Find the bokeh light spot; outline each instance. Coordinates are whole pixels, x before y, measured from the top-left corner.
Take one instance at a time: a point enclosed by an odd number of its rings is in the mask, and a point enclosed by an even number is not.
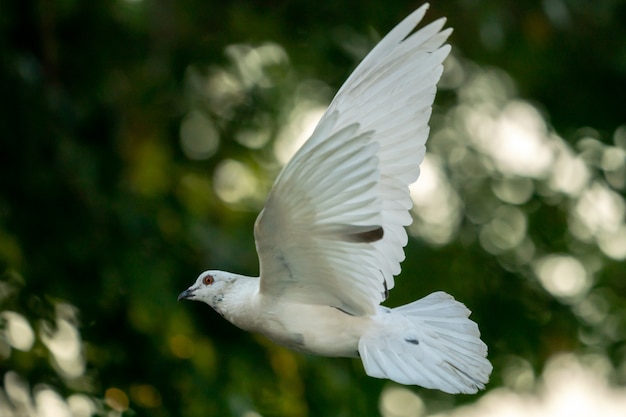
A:
[[[219,133],[211,120],[201,112],[193,109],[182,121],[180,129],[180,138],[183,151],[188,158],[196,160],[206,159],[213,155],[217,149],[219,144]]]
[[[46,387],[37,387],[34,394],[34,398],[37,410],[37,417],[73,417],[70,409],[62,397],[55,391]]]
[[[169,343],[170,349],[173,354],[177,357],[182,359],[186,359],[192,357],[195,351],[195,347],[192,340],[186,336],[181,334],[178,334],[170,338]]]
[[[14,348],[23,351],[29,351],[33,345],[35,338],[34,332],[30,324],[25,317],[18,313],[10,311],[5,311],[0,315],[6,322],[5,334],[10,345]]]
[[[447,243],[456,235],[461,218],[461,204],[460,199],[452,187],[443,169],[442,161],[435,155],[427,154],[420,167],[421,174],[418,180],[409,186],[410,194],[414,205],[412,211],[415,217],[415,221],[408,231],[432,244],[442,245]]]
[[[626,259],[626,225],[621,225],[614,230],[600,233],[598,237],[598,244],[601,250],[609,257],[616,260],[622,260]]]
[[[42,326],[41,338],[43,342],[49,349],[55,364],[59,367],[61,374],[69,378],[75,378],[84,374],[85,368],[85,364],[82,352],[82,343],[79,332],[74,325],[65,319],[56,319],[56,329],[52,329],[49,325],[44,322]]]
[[[287,123],[278,136],[275,143],[274,152],[278,161],[284,166],[290,160],[293,155],[312,134],[316,126],[326,110],[325,106],[307,102],[298,102],[292,111]]]
[[[67,402],[69,408],[71,412],[72,417],[90,417],[94,415],[96,411],[96,407],[93,400],[86,395],[82,394],[73,394],[68,397]]]
[[[155,408],[160,406],[162,402],[160,393],[158,391],[154,386],[148,384],[132,385],[130,391],[131,396],[132,400],[141,406],[147,408]]]
[[[535,384],[535,375],[532,366],[526,359],[518,357],[509,357],[506,366],[503,370],[503,379],[504,385],[518,392],[526,392],[531,390]]]
[[[527,223],[526,217],[524,213],[516,207],[503,205],[497,208],[494,212],[492,219],[487,224],[482,227],[479,236],[480,241],[484,249],[491,253],[498,254],[512,249],[521,243],[526,235]]]
[[[609,306],[606,298],[598,294],[591,293],[577,304],[574,307],[575,313],[583,319],[588,325],[598,325],[606,319],[609,310]]]
[[[613,139],[615,146],[616,146],[624,150],[626,150],[626,125],[622,125],[618,127],[617,127],[613,135]]]
[[[591,283],[589,275],[580,261],[573,257],[565,255],[547,255],[535,263],[535,271],[541,283],[547,291],[555,296],[565,300],[575,299],[580,297],[589,287]]]
[[[106,404],[114,410],[119,412],[123,412],[127,410],[129,406],[129,399],[125,392],[118,388],[110,387],[105,392],[105,400]]]
[[[385,417],[419,417],[424,415],[425,411],[425,407],[422,399],[410,390],[406,388],[398,386],[391,387],[385,388],[381,395],[380,402],[380,412]]]
[[[574,196],[579,196],[589,181],[590,175],[589,169],[582,158],[573,155],[571,150],[564,148],[557,155],[554,166],[549,179],[548,184],[552,190]]]
[[[603,235],[609,236],[623,225],[626,204],[624,202],[623,198],[603,184],[596,182],[583,192],[577,202],[573,211],[570,225],[572,233],[582,240],[587,241],[592,238]]]
[[[501,201],[512,204],[524,204],[531,198],[534,191],[534,187],[533,183],[529,178],[517,177],[511,178],[503,178],[498,180],[494,180],[492,184],[492,189],[494,193]]]
[[[554,158],[553,152],[547,140],[547,129],[541,115],[529,104],[519,101],[512,101],[505,107],[503,111],[494,122],[492,128],[488,130],[490,135],[489,150],[496,162],[500,171],[522,176],[537,177],[543,177],[549,170]]]
[[[243,203],[250,199],[259,198],[259,187],[257,179],[250,169],[240,162],[230,159],[225,159],[216,167],[213,181],[215,192],[220,199],[227,203],[235,204],[239,203]]]

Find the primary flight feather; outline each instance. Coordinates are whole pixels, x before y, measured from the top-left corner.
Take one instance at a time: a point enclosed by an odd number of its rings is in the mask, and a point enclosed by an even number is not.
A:
[[[452,29],[443,29],[445,19],[440,19],[414,32],[428,8],[425,4],[403,20],[368,54],[340,89],[311,136],[279,174],[256,221],[254,232],[260,264],[260,279],[221,271],[205,271],[178,299],[202,300],[235,325],[246,330],[262,333],[278,343],[297,350],[319,355],[360,357],[368,375],[453,393],[473,393],[483,388],[492,370],[477,325],[468,318],[470,311],[447,293],[437,292],[407,305],[391,309],[379,305],[394,286],[394,275],[399,274],[407,238],[405,227],[411,223],[409,185],[417,179],[429,131],[428,122],[444,60],[451,48],[444,44]]]

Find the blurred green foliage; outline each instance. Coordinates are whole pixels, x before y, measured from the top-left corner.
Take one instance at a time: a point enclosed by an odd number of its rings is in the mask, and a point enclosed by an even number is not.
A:
[[[101,0],[6,1],[0,4],[0,90],[5,101],[0,114],[0,303],[4,328],[0,342],[0,372],[3,376],[0,415],[19,415],[53,403],[74,415],[227,416],[329,416],[377,414],[382,390],[391,383],[366,377],[358,360],[317,358],[293,353],[233,327],[203,304],[177,304],[176,297],[204,269],[215,268],[253,275],[258,271],[251,226],[281,163],[275,147],[298,109],[310,110],[326,104],[354,66],[386,31],[420,4],[413,2],[361,2]],[[613,382],[626,384],[626,299],[624,221],[626,126],[623,97],[626,86],[626,2],[615,0],[584,2],[565,0],[525,1],[436,1],[425,18],[429,21],[445,15],[453,28],[453,56],[448,62],[434,114],[429,149],[449,192],[444,204],[456,208],[435,231],[433,220],[418,208],[405,263],[388,305],[399,305],[441,288],[468,305],[481,328],[495,368],[489,390],[507,384],[506,371],[522,362],[538,373],[551,355],[563,351],[604,355],[611,362]],[[470,110],[499,117],[538,115],[551,158],[541,172],[527,171],[538,154],[516,171],[480,144],[466,145],[473,136]],[[475,399],[415,388],[431,413]],[[575,174],[558,167],[558,155],[570,155]],[[580,286],[567,280],[582,267]]]

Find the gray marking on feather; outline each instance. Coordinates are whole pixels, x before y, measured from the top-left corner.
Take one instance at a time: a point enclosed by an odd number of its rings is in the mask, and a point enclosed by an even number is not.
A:
[[[335,308],[343,313],[348,315],[350,316],[354,316],[354,314],[352,314],[345,310],[339,307],[334,306],[334,308]]]
[[[382,239],[384,235],[384,229],[380,226],[352,226],[349,228],[353,229],[344,234],[344,239],[349,242],[360,243],[370,243],[378,241]]]

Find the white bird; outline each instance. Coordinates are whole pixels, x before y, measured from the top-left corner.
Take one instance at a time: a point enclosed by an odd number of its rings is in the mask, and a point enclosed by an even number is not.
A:
[[[226,319],[242,329],[263,334],[277,343],[302,352],[333,357],[360,357],[367,375],[452,393],[475,393],[487,383],[493,365],[486,359],[487,347],[480,338],[478,326],[468,318],[470,311],[445,292],[436,292],[410,304],[391,309],[380,305],[394,286],[394,276],[400,273],[407,237],[405,227],[411,223],[409,185],[418,178],[429,131],[428,123],[436,90],[450,46],[444,43],[453,30],[443,29],[445,17],[413,32],[428,8],[426,3],[402,21],[368,54],[340,89],[311,136],[286,165],[276,180],[255,225],[254,232],[260,264],[260,278],[213,270],[205,271],[179,298],[205,302]]]

